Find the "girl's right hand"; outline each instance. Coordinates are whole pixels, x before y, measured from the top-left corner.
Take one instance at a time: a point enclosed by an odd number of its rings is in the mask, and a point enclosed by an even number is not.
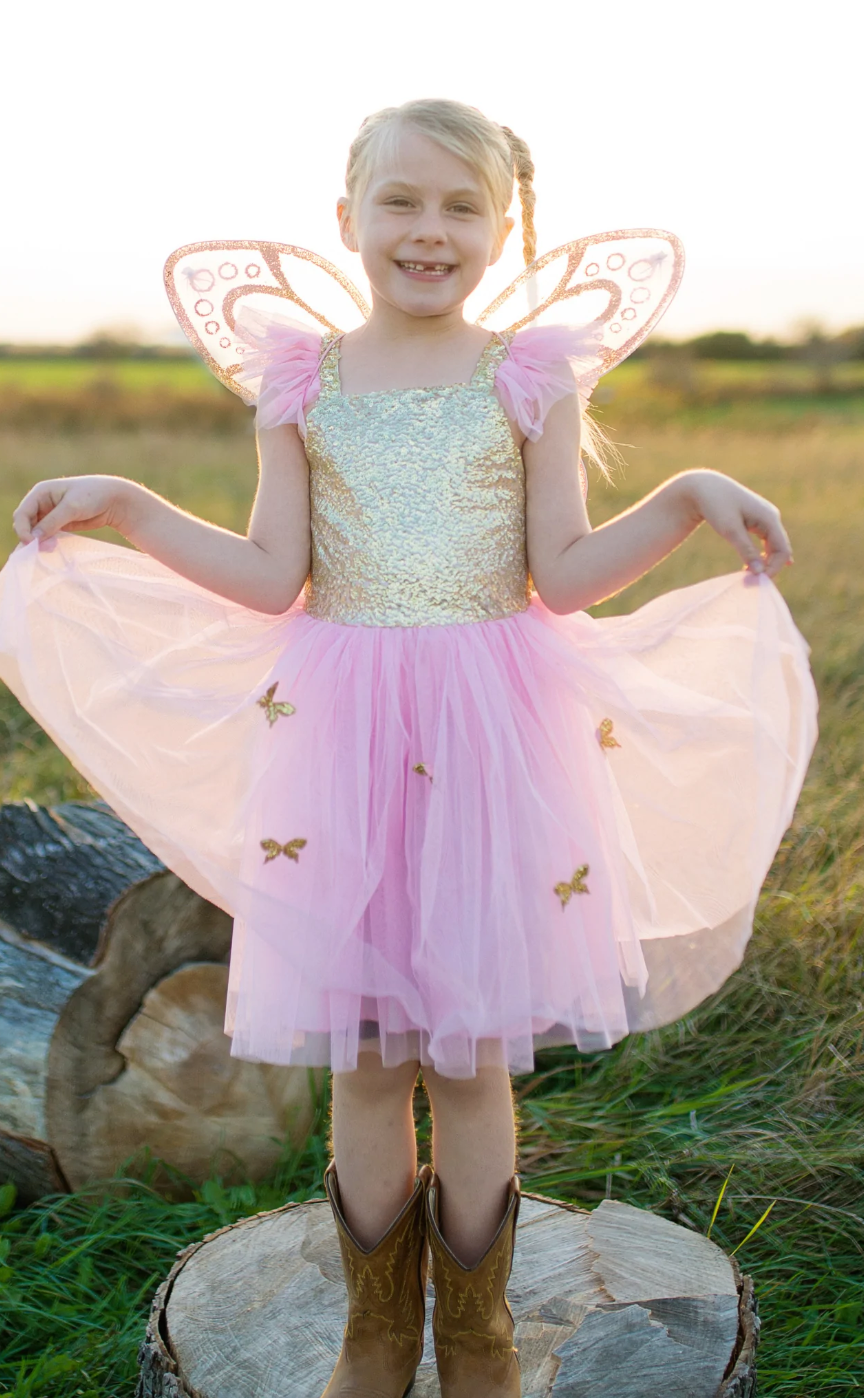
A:
[[[28,543],[35,539],[51,537],[63,529],[94,530],[108,525],[123,533],[124,506],[128,500],[130,483],[121,477],[93,475],[55,479],[39,482],[26,495],[13,513],[13,526],[21,542]]]

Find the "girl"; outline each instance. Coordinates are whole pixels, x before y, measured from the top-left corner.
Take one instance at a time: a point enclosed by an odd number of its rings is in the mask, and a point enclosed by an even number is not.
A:
[[[631,1029],[672,1021],[717,987],[741,959],[761,882],[791,816],[815,736],[815,707],[804,644],[771,580],[792,557],[777,508],[724,475],[695,469],[671,479],[634,507],[592,533],[580,486],[580,387],[589,382],[590,335],[558,328],[495,336],[463,318],[463,303],[504,248],[515,174],[520,184],[527,261],[533,257],[531,165],[524,143],[468,106],[424,100],[368,118],[352,147],[338,216],[344,244],[360,254],[372,291],[371,315],[357,331],[321,337],[278,319],[237,317],[250,348],[239,381],[259,381],[260,482],[246,538],[215,527],[121,477],[56,478],[33,486],[13,516],[21,543],[4,570],[0,615],[4,678],[145,842],[194,887],[235,915],[227,1027],[242,1058],[333,1066],[333,1161],[326,1174],[349,1290],[349,1323],[326,1398],[404,1398],[421,1357],[427,1248],[436,1280],[435,1344],[443,1398],[509,1398],[521,1389],[506,1294],[519,1198],[509,1073],[529,1070],[536,1043],[607,1047]],[[631,616],[596,622],[582,610],[628,586],[705,521],[745,560],[741,572],[666,595]],[[421,1070],[433,1109],[433,1170],[417,1168],[411,1097]],[[110,524],[139,552],[74,536]]]

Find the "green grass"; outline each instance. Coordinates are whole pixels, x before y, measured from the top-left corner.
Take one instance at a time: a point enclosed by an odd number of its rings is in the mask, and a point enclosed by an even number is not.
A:
[[[157,389],[172,391],[199,389],[218,395],[221,390],[219,384],[199,358],[190,353],[189,358],[153,359],[118,359],[104,360],[74,357],[64,358],[0,357],[0,392],[11,387],[31,392],[83,390],[95,383],[111,382],[119,387],[144,393]]]
[[[766,884],[746,961],[718,995],[677,1025],[629,1039],[607,1054],[546,1053],[532,1078],[515,1081],[520,1106],[522,1166],[527,1187],[591,1205],[609,1193],[706,1232],[724,1180],[734,1166],[712,1235],[727,1250],[738,1246],[772,1201],[777,1201],[765,1223],[736,1256],[755,1278],[764,1324],[759,1369],[762,1398],[838,1398],[864,1389],[864,672],[862,530],[864,515],[864,425],[826,414],[789,430],[710,426],[639,426],[612,400],[605,409],[613,434],[640,445],[624,449],[627,469],[612,488],[593,480],[590,505],[595,522],[622,508],[673,471],[698,464],[725,470],[777,501],[793,537],[796,562],[779,581],[808,641],[821,698],[821,738],[797,813]],[[134,1383],[135,1353],[152,1291],[170,1267],[175,1249],[226,1221],[318,1190],[327,1145],[324,1114],[307,1152],[263,1185],[225,1188],[212,1179],[190,1203],[165,1203],[140,1184],[126,1193],[94,1191],[7,1213],[0,1230],[0,1394],[129,1398]],[[253,448],[246,438],[148,433],[56,435],[0,434],[0,520],[11,543],[7,513],[34,476],[84,470],[122,470],[225,525],[242,528],[254,490]],[[0,795],[52,800],[83,793],[81,780],[7,694],[0,703]],[[728,548],[702,530],[652,574],[599,611],[629,610],[656,593],[738,565]],[[418,1122],[425,1149],[430,1138],[422,1093],[418,1095]]]
[[[718,425],[749,430],[793,429],[816,421],[864,423],[864,361],[851,361],[826,366],[800,361],[735,363],[695,360],[681,352],[667,351],[652,359],[629,361],[603,379],[594,396],[601,413],[612,413],[621,424],[667,424],[689,427]],[[219,384],[195,357],[167,360],[0,358],[0,429],[89,432],[94,431],[185,430],[238,433],[250,430],[251,416],[238,399]]]

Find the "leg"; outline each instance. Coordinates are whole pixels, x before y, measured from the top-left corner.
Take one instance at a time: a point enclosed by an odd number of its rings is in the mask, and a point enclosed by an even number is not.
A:
[[[378,1054],[361,1053],[357,1071],[333,1075],[333,1137],[335,1157],[324,1178],[333,1212],[348,1292],[348,1320],[338,1361],[322,1398],[404,1398],[411,1387],[422,1355],[427,1264],[425,1218],[427,1186],[431,1171],[427,1165],[417,1179],[412,1101],[418,1066],[415,1062],[390,1070],[384,1069]]]
[[[433,1165],[441,1184],[440,1201],[442,1233],[457,1259],[466,1267],[473,1267],[483,1256],[501,1222],[515,1168],[515,1118],[509,1076],[505,1068],[489,1067],[479,1069],[475,1078],[454,1079],[441,1076],[430,1067],[422,1070],[433,1113]]]
[[[503,1068],[480,1069],[474,1079],[458,1081],[423,1072],[432,1104],[435,1169],[427,1197],[427,1224],[436,1294],[433,1331],[442,1398],[519,1398],[521,1385],[512,1314],[504,1293],[511,1270],[519,1203],[519,1181],[514,1174],[515,1124],[509,1077]]]
[[[378,1053],[360,1052],[357,1071],[333,1074],[332,1140],[342,1204],[346,1222],[360,1245],[367,1248],[375,1246],[413,1192],[417,1168],[416,1140],[413,1113],[413,1096],[419,1064],[410,1062],[391,1069],[384,1068]]]

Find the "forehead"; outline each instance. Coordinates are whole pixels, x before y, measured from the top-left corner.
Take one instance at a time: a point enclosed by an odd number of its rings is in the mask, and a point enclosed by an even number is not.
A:
[[[473,191],[482,196],[483,184],[476,170],[464,160],[421,132],[407,128],[387,132],[374,161],[368,185],[370,191],[386,184],[399,183],[419,188]]]

